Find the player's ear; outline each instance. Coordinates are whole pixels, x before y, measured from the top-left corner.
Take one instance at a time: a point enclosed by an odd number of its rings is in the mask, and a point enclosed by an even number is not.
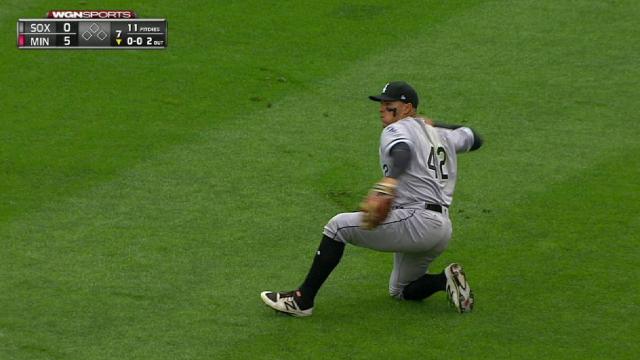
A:
[[[413,104],[409,103],[403,103],[403,110],[402,112],[404,116],[408,116],[413,114],[415,113],[415,109],[413,108]]]
[[[416,115],[417,113],[417,109],[414,105],[410,103],[411,107],[411,113],[412,115]]]

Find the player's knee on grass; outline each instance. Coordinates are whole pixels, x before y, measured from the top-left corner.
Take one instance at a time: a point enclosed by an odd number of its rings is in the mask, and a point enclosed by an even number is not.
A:
[[[399,300],[411,300],[415,301],[424,299],[423,295],[423,291],[420,290],[416,284],[410,284],[402,288],[392,287],[389,288],[389,292],[390,296]]]
[[[403,295],[403,289],[401,288],[390,286],[389,288],[389,292],[390,296],[396,299],[400,300],[404,300]]]

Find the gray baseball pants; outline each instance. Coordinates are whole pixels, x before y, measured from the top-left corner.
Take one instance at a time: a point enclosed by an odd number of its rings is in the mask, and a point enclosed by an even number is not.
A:
[[[448,215],[448,209],[444,207],[442,213],[424,209],[423,205],[418,205],[413,208],[392,209],[384,223],[372,230],[365,230],[360,227],[362,220],[362,212],[342,213],[335,216],[326,225],[323,233],[333,240],[379,251],[394,253],[393,269],[390,276],[389,285],[389,292],[391,296],[401,299],[404,287],[426,273],[430,264],[447,248],[452,234],[452,225]]]

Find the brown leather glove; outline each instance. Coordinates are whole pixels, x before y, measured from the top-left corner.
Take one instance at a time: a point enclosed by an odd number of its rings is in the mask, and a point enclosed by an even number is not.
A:
[[[361,228],[368,230],[372,230],[379,225],[388,217],[395,195],[395,189],[398,182],[395,178],[385,177],[372,188],[365,199],[360,203],[360,208],[363,213]]]

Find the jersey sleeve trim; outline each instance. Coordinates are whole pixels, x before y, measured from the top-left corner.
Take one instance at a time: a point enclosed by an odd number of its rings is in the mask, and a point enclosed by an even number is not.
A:
[[[399,143],[406,143],[412,150],[414,146],[412,142],[407,138],[398,138],[393,140],[390,143],[385,146],[384,151],[383,149],[384,154],[389,154],[389,152],[393,146]]]

